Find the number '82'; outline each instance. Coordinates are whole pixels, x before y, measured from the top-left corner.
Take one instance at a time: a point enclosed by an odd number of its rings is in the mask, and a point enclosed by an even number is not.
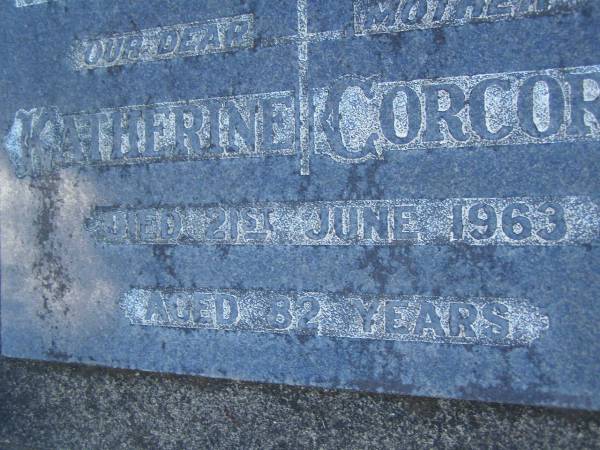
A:
[[[466,232],[472,239],[479,240],[491,239],[499,231],[508,239],[514,241],[520,241],[530,238],[535,235],[540,238],[547,241],[558,241],[566,235],[567,227],[565,219],[564,208],[556,202],[548,201],[537,206],[533,206],[526,203],[516,202],[498,208],[484,202],[480,202],[469,206],[457,205],[453,206],[453,228],[452,232],[454,240],[463,240]]]

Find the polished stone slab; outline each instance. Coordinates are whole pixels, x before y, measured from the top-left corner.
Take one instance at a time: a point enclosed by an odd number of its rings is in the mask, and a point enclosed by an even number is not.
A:
[[[585,0],[526,1],[466,0],[220,1],[162,1],[60,0],[17,2],[5,4],[0,19],[0,133],[4,136],[0,160],[0,249],[2,354],[8,356],[277,383],[591,409],[600,409],[599,347],[600,229],[600,48],[597,44],[600,6]]]

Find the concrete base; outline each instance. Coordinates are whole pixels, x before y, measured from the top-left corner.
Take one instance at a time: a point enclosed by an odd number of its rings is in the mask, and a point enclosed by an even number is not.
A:
[[[414,398],[255,384],[67,365],[33,362],[0,358],[0,449],[42,448],[371,448],[589,448],[600,447],[600,413],[594,413],[459,401]]]

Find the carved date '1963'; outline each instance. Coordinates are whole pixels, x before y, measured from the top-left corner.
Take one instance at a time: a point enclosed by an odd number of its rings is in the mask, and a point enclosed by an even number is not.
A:
[[[597,238],[600,227],[600,209],[596,202],[584,197],[542,198],[473,198],[438,200],[412,199],[250,204],[224,207],[216,206],[203,207],[184,206],[149,208],[115,207],[98,207],[86,222],[87,229],[98,241],[110,244],[165,244],[196,245],[217,244],[240,245],[323,245],[330,246],[357,245],[448,244],[461,243],[469,245],[559,245],[588,243]]]

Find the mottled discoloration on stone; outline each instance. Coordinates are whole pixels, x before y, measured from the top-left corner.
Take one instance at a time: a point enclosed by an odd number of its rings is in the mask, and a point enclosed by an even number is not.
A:
[[[596,2],[517,2],[470,0],[464,17],[445,10],[440,20],[423,14],[424,5],[456,5],[455,1],[240,1],[148,0],[141,2],[55,0],[39,7],[1,9],[0,134],[5,137],[0,154],[0,180],[2,354],[17,357],[285,384],[592,409],[600,409],[598,226],[600,114],[600,5]],[[185,58],[179,57],[191,23],[205,31],[216,24],[220,47],[195,47]],[[136,53],[114,54],[107,47],[132,36],[147,37],[150,59],[132,65]],[[72,44],[102,40],[89,55],[89,67],[74,71]],[[186,299],[199,293],[215,300],[189,321]],[[221,41],[235,17],[250,26],[238,41]],[[386,15],[395,3],[404,5],[383,23],[364,21],[361,7]],[[176,44],[168,58],[156,58],[162,37],[166,49]],[[506,334],[501,343],[488,341],[492,331]],[[238,303],[213,297],[234,292]],[[149,313],[147,292],[165,303],[155,302]],[[171,293],[184,293],[174,311]]]

